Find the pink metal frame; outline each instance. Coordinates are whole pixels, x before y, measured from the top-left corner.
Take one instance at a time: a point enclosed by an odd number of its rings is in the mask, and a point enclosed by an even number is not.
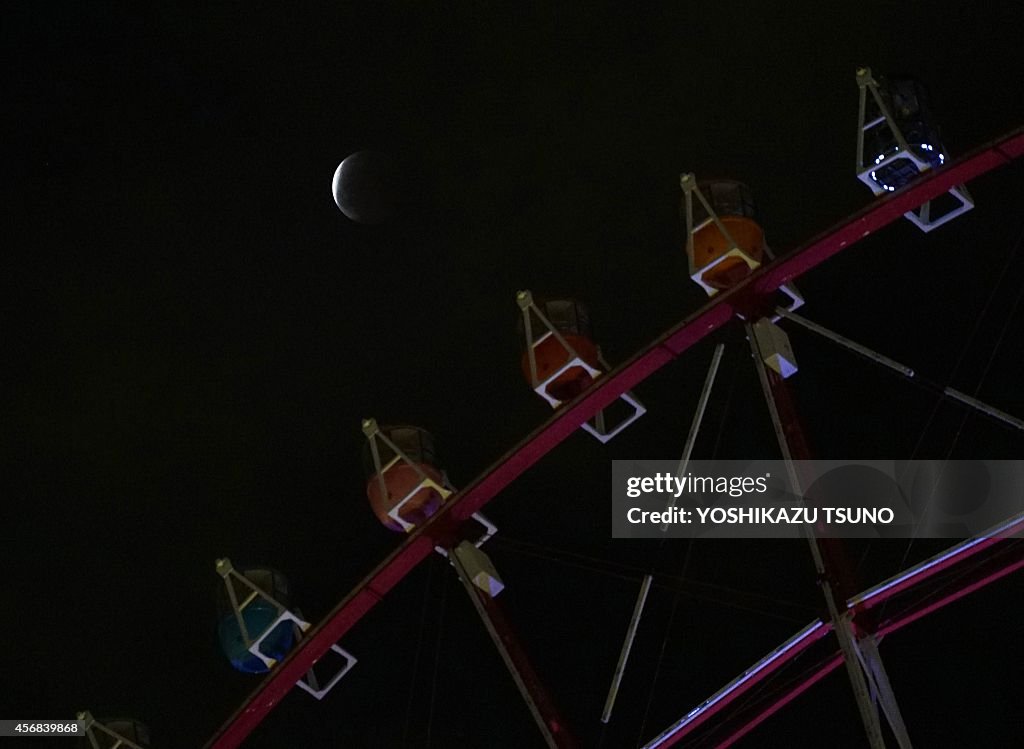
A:
[[[763,680],[829,634],[833,623],[816,620],[724,688],[692,710],[646,745],[645,749],[668,747],[694,732]],[[1024,531],[1024,516],[1018,516],[980,537],[957,545],[937,556],[849,600],[846,607],[854,611],[854,622],[858,613],[877,607],[899,594],[913,591],[941,572],[965,567],[968,560],[984,552],[992,551],[998,543]],[[1013,558],[1004,566],[987,571],[978,579],[967,577],[944,596],[926,606],[914,607],[879,625],[876,635],[880,637],[905,626],[1024,566],[1024,562]],[[743,735],[801,693],[802,679],[791,690],[738,730]],[[828,668],[822,673],[815,671],[804,675],[804,679],[814,683],[842,663],[842,654],[838,654],[820,668]]]
[[[608,374],[596,380],[589,390],[561,409],[458,494],[449,499],[437,514],[413,533],[337,605],[330,615],[306,636],[290,654],[269,673],[251,695],[207,743],[208,749],[235,749],[320,658],[392,588],[433,551],[435,544],[451,541],[458,527],[512,482],[602,409],[732,319],[746,301],[770,294],[865,237],[902,217],[905,213],[959,185],[1024,155],[1024,129],[1019,129],[980,148],[949,166],[925,175],[908,186],[877,201],[792,252],[762,267],[734,288],[719,295]]]
[[[841,665],[843,661],[841,653],[835,653],[806,672],[753,715],[737,724],[726,737],[715,742],[717,749],[723,749],[732,745]],[[1003,566],[999,566],[972,582],[949,593],[926,606],[914,607],[884,623],[877,632],[878,637],[897,631],[921,618],[982,588],[1024,567],[1024,557],[1018,555]],[[656,746],[670,746],[684,736],[675,734],[670,741],[664,741]]]

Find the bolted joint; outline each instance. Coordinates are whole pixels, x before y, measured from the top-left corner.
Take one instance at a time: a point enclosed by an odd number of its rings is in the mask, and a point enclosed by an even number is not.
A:
[[[482,591],[490,598],[494,598],[503,590],[505,586],[488,555],[468,541],[462,541],[451,551],[458,561],[456,570],[465,575],[467,581]]]
[[[680,183],[681,189],[685,192],[691,192],[696,187],[695,175],[692,173],[684,173],[680,175]]]
[[[367,438],[371,438],[379,433],[379,428],[375,418],[364,418],[361,423],[362,431]]]
[[[229,558],[216,559],[215,566],[217,572],[221,577],[225,578],[233,572],[233,566]]]
[[[766,317],[754,322],[753,329],[756,344],[764,364],[786,379],[798,371],[798,367],[787,333]]]
[[[533,305],[532,293],[528,290],[522,290],[516,293],[516,301],[521,310],[525,310]]]

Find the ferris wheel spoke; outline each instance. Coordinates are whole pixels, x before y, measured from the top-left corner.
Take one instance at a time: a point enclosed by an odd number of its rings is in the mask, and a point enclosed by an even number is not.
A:
[[[775,310],[781,316],[820,336],[860,355],[869,360],[900,373],[910,380],[940,394],[945,395],[963,405],[1024,432],[1024,420],[1021,419],[950,386],[942,386],[923,378],[912,368],[871,349],[802,316],[780,307]]]

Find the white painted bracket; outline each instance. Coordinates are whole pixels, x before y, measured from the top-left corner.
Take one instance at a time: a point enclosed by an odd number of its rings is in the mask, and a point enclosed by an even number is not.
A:
[[[351,669],[357,662],[356,658],[347,651],[336,644],[332,644],[330,650],[347,660],[345,664],[321,687],[312,669],[305,676],[296,683],[299,687],[318,700],[322,700]]]
[[[603,412],[593,419],[597,425],[592,425],[589,421],[582,424],[582,428],[601,442],[605,444],[646,413],[646,409],[640,401],[630,392],[625,392],[619,398],[632,408],[632,413],[616,425],[609,431],[603,427]]]
[[[331,645],[331,650],[345,659],[345,663],[322,687],[319,680],[312,669],[301,679],[295,684],[318,700],[322,700],[351,669],[357,662],[356,658],[346,650],[335,643]],[[268,669],[272,669],[278,661],[262,653],[260,647],[264,639],[268,636],[283,622],[291,622],[299,638],[310,629],[311,624],[288,610],[284,610],[256,641],[249,648],[249,652],[264,662]]]
[[[485,533],[473,544],[476,548],[480,548],[497,533],[498,529],[482,512],[476,512],[471,517],[484,527]],[[443,547],[435,546],[435,551],[445,558],[448,558],[448,552]]]
[[[263,653],[260,648],[264,640],[273,633],[282,622],[289,621],[295,626],[299,633],[304,633],[311,627],[310,623],[301,619],[285,608],[279,614],[275,620],[251,643],[248,649],[251,654],[260,659],[269,670],[275,666],[278,661],[274,658],[268,656]]]
[[[796,373],[798,368],[794,354],[787,335],[783,330],[767,318],[762,318],[752,326],[758,349],[765,364],[786,379]]]
[[[387,515],[394,520],[407,532],[411,532],[416,526],[400,517],[400,511],[404,505],[414,497],[417,493],[423,489],[429,488],[435,491],[441,496],[442,500],[446,500],[451,495],[450,491],[428,477],[424,476],[422,480],[404,497],[388,511]]]
[[[463,541],[452,550],[452,554],[457,557],[469,580],[478,588],[492,598],[496,597],[505,587],[489,557],[480,549],[467,541]]]
[[[805,304],[805,300],[802,294],[794,283],[788,283],[780,286],[778,290],[789,298],[790,302],[781,308],[791,313]],[[774,252],[770,248],[765,246],[765,255],[774,262],[775,258]],[[782,317],[780,312],[771,317],[772,323],[777,323]]]

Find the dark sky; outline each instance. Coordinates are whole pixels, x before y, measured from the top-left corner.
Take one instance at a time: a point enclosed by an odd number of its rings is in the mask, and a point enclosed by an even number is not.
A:
[[[857,65],[918,76],[928,84],[949,151],[955,156],[1024,122],[1018,9],[1010,5],[862,2],[826,11],[817,4],[670,4],[642,11],[627,3],[565,10],[546,3],[202,5],[25,4],[4,14],[7,172],[5,363],[2,557],[9,582],[3,619],[9,628],[0,662],[0,714],[9,718],[133,715],[152,726],[155,747],[199,747],[258,682],[231,669],[215,645],[215,557],[277,567],[290,577],[295,604],[315,622],[401,540],[377,524],[363,495],[360,418],[420,424],[432,431],[451,479],[462,486],[550,414],[519,374],[513,293],[520,288],[585,298],[607,357],[616,364],[706,300],[686,276],[678,216],[679,172],[743,179],[755,191],[771,245],[782,254],[873,199],[854,175]],[[632,747],[650,738],[818,615],[812,566],[803,543],[611,541],[608,516],[611,459],[678,457],[714,340],[637,388],[651,412],[608,447],[581,433],[568,440],[487,508],[502,530],[490,552],[508,587],[501,600],[585,746]],[[1018,164],[971,184],[978,208],[929,236],[901,220],[801,280],[808,316],[999,407],[1022,415],[1022,169]],[[541,739],[452,572],[436,557],[412,574],[343,641],[361,662],[324,703],[292,693],[246,743],[246,747],[535,747]],[[917,747],[1003,746],[1020,731],[1021,581],[1018,575],[891,637],[881,648]],[[802,370],[791,382],[815,450],[824,458],[1021,457],[1024,436],[934,397],[796,329],[791,335]],[[739,331],[728,330],[723,370],[697,448],[698,457],[775,457],[777,449]],[[861,747],[862,734],[846,678],[839,671],[742,742],[743,747]],[[365,147],[395,155],[414,199],[393,221],[372,228],[351,223],[335,208],[329,186],[339,160]],[[656,581],[611,725],[597,721],[641,576],[649,571]],[[895,541],[853,548],[865,587],[899,570],[907,543]],[[909,550],[908,564],[940,549],[922,541]]]

